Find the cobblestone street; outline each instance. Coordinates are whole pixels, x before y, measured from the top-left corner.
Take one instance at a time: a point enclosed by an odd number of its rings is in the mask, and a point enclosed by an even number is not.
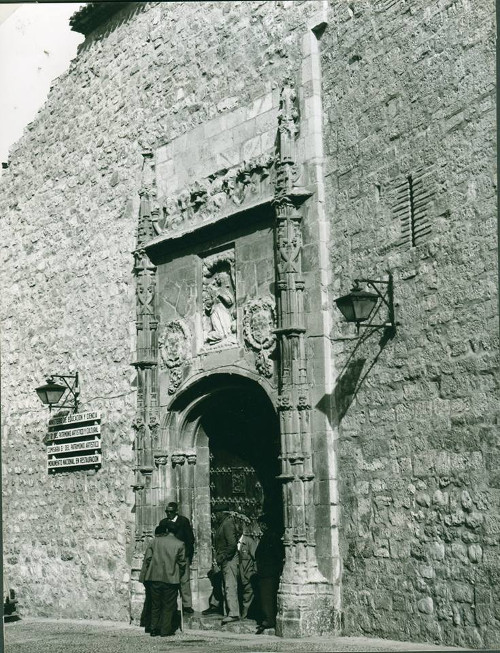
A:
[[[86,621],[25,618],[17,622],[5,624],[5,635],[6,653],[140,653],[151,653],[157,651],[204,653],[211,651],[215,653],[303,651],[310,653],[336,651],[422,651],[465,650],[457,648],[359,637],[313,637],[293,640],[263,635],[225,633],[210,631],[191,630],[176,634],[173,638],[150,638],[139,627],[110,621]]]

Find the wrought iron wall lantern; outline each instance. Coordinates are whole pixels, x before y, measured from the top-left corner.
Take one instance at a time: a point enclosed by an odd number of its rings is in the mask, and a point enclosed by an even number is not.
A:
[[[374,329],[386,329],[395,333],[397,324],[395,320],[393,293],[393,280],[392,275],[390,272],[388,280],[378,280],[358,278],[354,280],[353,288],[350,293],[335,300],[334,300],[347,322],[355,323],[358,335],[361,327]],[[387,322],[380,324],[375,324],[368,320],[378,312],[377,306],[380,307],[383,303],[387,309]],[[361,284],[366,284],[376,292],[373,292],[363,289]]]
[[[76,413],[78,409],[80,392],[79,387],[78,372],[72,375],[51,375],[46,378],[46,384],[36,388],[37,395],[44,405],[48,405],[50,410],[54,407],[58,408],[69,407]],[[56,382],[56,379],[63,382],[61,383]],[[63,403],[59,403],[63,400]]]

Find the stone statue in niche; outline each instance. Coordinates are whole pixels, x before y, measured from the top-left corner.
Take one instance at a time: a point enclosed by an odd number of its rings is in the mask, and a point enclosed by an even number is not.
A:
[[[205,259],[203,265],[203,300],[204,322],[204,344],[207,346],[236,344],[236,310],[234,272],[234,252],[224,252]]]

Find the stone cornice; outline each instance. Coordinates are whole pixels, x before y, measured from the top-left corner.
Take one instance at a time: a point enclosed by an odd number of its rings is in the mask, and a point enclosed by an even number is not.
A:
[[[87,36],[95,29],[123,8],[133,3],[130,2],[121,2],[108,1],[104,2],[90,2],[76,12],[70,19],[69,23],[72,30]]]

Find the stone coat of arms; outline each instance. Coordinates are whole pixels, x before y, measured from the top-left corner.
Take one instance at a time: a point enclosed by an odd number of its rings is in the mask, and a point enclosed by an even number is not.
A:
[[[258,299],[251,300],[244,305],[243,330],[245,342],[257,353],[256,358],[256,367],[260,374],[267,377],[271,377],[273,372],[273,366],[269,357],[275,348],[276,340],[276,336],[274,332],[276,320],[275,303],[271,296]]]
[[[191,358],[191,336],[190,331],[186,323],[179,319],[168,322],[159,338],[160,360],[161,367],[169,369],[170,373],[168,393],[172,394],[176,391],[182,380],[182,367],[185,362]]]

